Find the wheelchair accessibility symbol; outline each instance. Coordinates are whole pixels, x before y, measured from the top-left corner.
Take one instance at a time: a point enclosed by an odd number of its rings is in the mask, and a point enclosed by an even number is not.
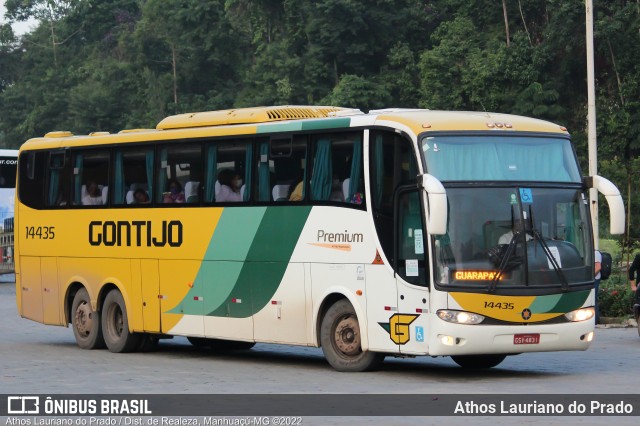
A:
[[[520,193],[520,197],[523,204],[529,204],[533,203],[533,199],[532,192],[530,188],[521,188],[519,189]]]
[[[424,330],[422,326],[416,326],[415,329],[416,341],[419,342],[424,342]]]

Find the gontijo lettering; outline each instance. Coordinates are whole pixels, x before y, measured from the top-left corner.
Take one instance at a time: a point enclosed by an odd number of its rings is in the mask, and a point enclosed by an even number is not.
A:
[[[183,240],[183,224],[178,220],[162,221],[161,224],[154,227],[152,221],[91,221],[88,228],[89,242],[92,246],[130,246],[163,247],[167,245],[171,247],[181,247]]]

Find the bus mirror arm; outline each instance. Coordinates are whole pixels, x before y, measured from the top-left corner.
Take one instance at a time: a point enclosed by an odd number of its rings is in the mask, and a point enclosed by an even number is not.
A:
[[[432,235],[442,235],[446,234],[448,218],[447,200],[446,191],[441,182],[435,176],[428,174],[422,174],[419,184],[423,190],[424,200],[426,208],[426,224],[428,232]]]
[[[587,188],[594,188],[604,195],[609,207],[610,215],[610,233],[613,235],[617,235],[624,234],[625,230],[625,213],[623,200],[617,187],[609,180],[601,176],[586,176],[583,181]]]

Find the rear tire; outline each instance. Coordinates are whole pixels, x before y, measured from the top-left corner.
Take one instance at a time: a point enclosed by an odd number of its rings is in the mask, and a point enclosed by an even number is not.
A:
[[[132,352],[138,349],[141,343],[141,334],[133,333],[129,332],[128,317],[124,300],[119,290],[115,289],[110,291],[105,299],[102,310],[102,326],[104,338],[107,347],[111,352],[120,353]]]
[[[345,372],[356,372],[369,371],[378,367],[384,359],[384,354],[367,351],[363,351],[361,347],[361,337],[359,323],[353,307],[348,300],[342,299],[333,304],[327,311],[322,320],[320,332],[321,344],[324,355],[331,366],[338,371]]]
[[[473,355],[455,356],[451,356],[454,362],[455,362],[461,367],[469,369],[485,369],[494,367],[498,365],[505,359],[507,355],[495,354],[491,354],[487,355]]]
[[[81,288],[75,295],[72,303],[71,316],[72,327],[77,344],[80,348],[89,350],[96,349],[101,349],[105,348],[105,343],[102,332],[100,313],[91,309],[91,305],[89,295],[85,288]]]

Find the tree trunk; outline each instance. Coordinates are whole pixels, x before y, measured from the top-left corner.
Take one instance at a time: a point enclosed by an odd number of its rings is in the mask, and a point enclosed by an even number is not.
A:
[[[529,40],[530,46],[533,47],[531,36],[528,30],[524,16],[522,9],[521,1],[519,0],[518,1],[519,9],[524,28]],[[504,6],[504,0],[503,1],[503,8]]]
[[[502,0],[504,19],[505,25],[506,41],[507,47],[510,47],[510,37],[509,28],[508,17],[507,13],[506,0]]]
[[[56,41],[54,24],[52,16],[49,22],[50,26],[50,28],[52,45],[54,61],[54,67],[58,68],[57,67],[57,48],[56,50],[57,45]]]
[[[625,101],[623,95],[622,88],[622,84],[619,72],[618,71],[612,46],[609,38],[607,36],[607,44],[610,52],[613,68],[616,76],[618,87],[618,91],[621,102],[621,105],[624,106],[625,105]]]
[[[174,104],[176,105],[178,104],[177,87],[177,73],[176,68],[177,70],[176,59],[176,51],[175,44],[171,43],[172,57],[173,79]]]

